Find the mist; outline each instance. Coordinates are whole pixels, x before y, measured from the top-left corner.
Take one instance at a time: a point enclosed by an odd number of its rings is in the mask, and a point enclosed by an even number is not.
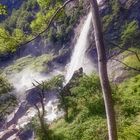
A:
[[[16,95],[18,99],[24,99],[26,94],[25,94],[27,90],[29,90],[33,88],[34,88],[33,84],[36,80],[37,81],[40,83],[43,81],[46,81],[57,75],[62,74],[62,72],[58,70],[53,70],[51,73],[47,74],[37,72],[29,68],[27,68],[23,70],[16,74],[14,74],[7,76],[9,80],[9,82],[13,85]]]

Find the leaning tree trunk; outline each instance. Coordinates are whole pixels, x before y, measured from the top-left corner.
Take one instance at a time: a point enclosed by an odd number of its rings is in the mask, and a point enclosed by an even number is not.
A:
[[[99,10],[98,5],[96,0],[90,0],[92,15],[93,24],[94,30],[95,41],[98,55],[98,61],[99,73],[101,84],[104,100],[106,112],[107,119],[108,129],[109,140],[117,140],[117,132],[115,116],[115,112],[114,110],[112,97],[111,93],[111,89],[108,77],[107,70],[107,60],[105,51],[105,47],[103,37],[102,27],[100,19]]]

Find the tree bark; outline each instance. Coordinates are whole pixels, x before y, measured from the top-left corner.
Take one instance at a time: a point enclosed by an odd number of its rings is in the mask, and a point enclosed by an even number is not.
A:
[[[100,19],[99,10],[97,2],[97,0],[90,0],[92,16],[94,30],[95,42],[97,50],[98,56],[98,64],[100,80],[102,89],[102,91],[104,99],[105,106],[107,119],[108,131],[109,140],[117,140],[117,130],[116,126],[115,113],[113,105],[113,101],[112,96],[111,89],[108,77],[107,70],[107,61],[106,57],[105,48],[103,37],[102,27]]]

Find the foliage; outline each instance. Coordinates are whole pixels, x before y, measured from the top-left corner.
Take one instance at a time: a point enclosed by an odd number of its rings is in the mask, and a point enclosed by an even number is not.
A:
[[[63,86],[64,76],[60,75],[56,75],[58,76],[55,76],[51,79],[47,81],[43,84],[45,84],[45,90],[52,90],[56,89],[60,91],[61,90]]]
[[[120,7],[119,2],[115,0],[111,0],[110,2],[109,0],[109,5],[108,3],[110,11],[107,15],[103,16],[103,28],[105,32],[111,25],[112,27],[113,22],[117,19],[120,9]]]
[[[140,127],[139,117],[140,111],[140,106],[139,108],[140,100],[140,80],[140,75],[138,75],[130,79],[119,85],[118,90],[119,91],[116,96],[118,98],[117,101],[118,101],[116,107],[117,108],[119,109],[117,111],[119,115],[119,139],[122,140],[127,140],[129,138],[134,140],[138,140],[140,137],[139,133]]]
[[[0,5],[0,15],[7,15],[7,11],[6,6],[5,6],[1,4]]]
[[[140,62],[137,58],[135,54],[133,55],[131,55],[127,57],[122,61],[126,64],[127,64],[132,67],[138,69],[140,69]],[[140,58],[140,55],[139,56]]]
[[[79,17],[81,13],[82,5],[81,7],[82,3],[78,8],[73,10],[73,12],[72,13],[69,9],[69,13],[63,10],[62,12],[58,14],[58,16],[54,20],[52,24],[53,26],[52,25],[46,34],[45,32],[45,35],[48,39],[50,41],[54,42],[54,43],[58,41],[62,43],[66,42],[68,39],[68,38],[72,31],[72,27],[76,24],[77,20]],[[38,0],[39,5],[41,10],[36,14],[36,19],[32,21],[31,25],[32,31],[34,34],[38,33],[39,30],[40,32],[46,28],[51,17],[52,17],[56,10],[57,9],[61,6],[63,1],[62,0],[58,0],[54,2],[41,0]]]
[[[107,139],[107,129],[105,116],[104,105],[102,99],[100,86],[98,77],[94,75],[90,76],[85,76],[78,81],[80,81],[79,85],[78,85],[74,87],[74,84],[71,90],[73,96],[71,96],[67,97],[67,101],[69,102],[69,121],[62,119],[54,123],[50,128],[51,139],[54,140],[88,140],[102,140]],[[114,98],[117,117],[118,126],[118,130],[119,140],[128,140],[128,138],[135,140],[138,140],[140,137],[139,133],[140,127],[140,123],[139,121],[140,115],[139,116],[140,111],[140,106],[139,108],[140,101],[139,97],[140,97],[139,93],[140,89],[140,75],[137,75],[129,80],[122,83],[116,88],[115,89],[116,85],[112,87],[114,92],[113,96]],[[76,108],[76,110],[72,111],[72,110]]]
[[[100,91],[101,89],[99,80],[98,76],[94,75],[88,76],[84,75],[84,76],[80,78],[81,79],[75,79],[75,83],[77,83],[77,80],[78,80],[79,83],[76,87],[74,83],[73,86],[70,90],[71,92],[71,96],[66,96],[65,98],[68,108],[69,115],[68,116],[68,120],[63,120],[63,119],[55,123],[51,127],[52,132],[53,130],[52,139],[53,140],[74,140],[72,139],[79,140],[86,140],[86,139],[90,140],[94,139],[101,140],[105,139],[107,135],[106,125],[104,116],[105,116],[103,101],[101,97]]]
[[[10,16],[5,16],[5,17],[1,24],[0,25],[0,55],[3,54],[12,53],[16,51],[20,44],[29,40],[32,35],[31,36],[31,31],[30,24],[31,22],[34,18],[35,13],[38,11],[38,6],[36,0],[29,0],[24,2],[23,3],[19,9],[12,9],[12,11],[11,16],[9,12],[8,15]],[[1,10],[1,6],[0,4],[0,8]],[[3,8],[5,8],[4,6]]]
[[[31,121],[28,125],[27,127],[26,125],[27,129],[33,129],[37,137],[36,139],[39,140],[45,140],[49,139],[50,140],[50,139],[48,135],[49,134],[50,136],[51,131],[50,133],[50,130],[48,130],[48,124],[44,124],[45,127],[46,125],[47,131],[48,133],[44,134],[41,128],[40,124],[38,120],[38,118],[36,115],[34,118],[33,117]]]
[[[6,78],[1,75],[0,76],[0,118],[1,120],[4,116],[5,118],[5,115],[11,112],[15,106],[16,104],[16,97],[13,95],[8,93],[11,92],[13,88]]]
[[[120,95],[121,93],[120,97],[121,97],[120,101],[122,105],[121,108],[122,106],[122,114],[127,115],[125,116],[129,116],[133,115],[136,116],[138,112],[139,114],[140,110],[140,105],[139,107],[140,101],[140,91],[139,93],[140,89],[140,75],[139,75],[135,77],[134,77],[120,85],[119,90]]]
[[[5,78],[0,75],[0,95],[5,94],[11,91],[12,89],[12,87],[6,78]]]
[[[52,16],[57,9],[62,5],[63,1],[61,0],[52,1],[48,0],[47,1],[43,0],[28,0],[24,2],[23,1],[19,9],[12,9],[12,11],[11,15],[7,16],[5,20],[0,24],[1,30],[3,30],[4,36],[4,40],[2,35],[1,39],[0,54],[4,54],[11,53],[15,52],[20,44],[23,44],[32,37],[36,35],[40,32],[45,29]],[[62,10],[62,11],[56,18],[47,33],[45,33],[41,36],[45,36],[45,40],[51,41],[55,43],[58,42],[62,43],[62,44],[69,40],[72,33],[73,27],[77,22],[77,20],[81,14],[82,4],[77,8],[72,11],[70,10],[66,13],[67,9],[66,11]],[[17,39],[14,35],[15,31],[20,30],[20,35]],[[22,33],[22,38],[21,36]]]
[[[74,120],[71,124],[66,122],[63,120],[61,120],[54,124],[51,128],[54,132],[52,139],[53,140],[88,140],[102,140],[106,139],[107,132],[106,128],[105,119],[104,119],[100,117],[96,117],[88,116],[88,118],[85,118],[84,122],[82,119],[85,116],[87,116],[87,114],[86,110],[82,110],[84,111],[80,113],[78,117],[77,115],[77,119],[78,120]],[[79,120],[81,120],[81,123],[80,121],[76,121]]]
[[[36,0],[28,0],[24,2],[23,3],[20,7],[16,9],[12,9],[12,11],[11,15],[6,18],[2,23],[1,26],[5,28],[7,30],[11,32],[13,32],[14,29],[18,28],[22,30],[23,32],[30,33],[31,29],[30,28],[30,24],[33,19],[34,19],[34,14],[35,16],[36,11],[38,11],[38,6]]]
[[[43,119],[43,120],[40,120],[38,124],[38,122],[35,116],[35,119],[34,117],[31,123],[33,128],[34,128],[35,132],[37,135],[39,140],[44,140],[48,139],[51,140],[50,134],[51,136],[51,132],[48,128],[48,124],[44,123],[47,121],[44,121],[45,118],[44,118],[45,116],[40,117],[42,118],[38,117],[39,119]],[[56,90],[56,92],[58,92],[62,89],[63,85],[63,81],[64,77],[61,75],[56,75],[58,76],[54,76],[52,79],[45,81],[44,82],[39,84],[36,88],[38,88],[42,90],[43,88],[44,92],[43,94],[44,94],[46,90],[47,92]],[[40,114],[39,112],[38,116]],[[43,121],[43,123],[40,122]],[[44,127],[45,125],[45,129]]]
[[[20,43],[26,40],[26,35],[19,29],[15,29],[13,33],[12,34],[12,35],[7,31],[3,28],[0,28],[0,54],[3,54],[9,52],[15,52],[17,48]]]
[[[46,27],[50,19],[53,15],[57,8],[60,7],[61,4],[57,2],[53,7],[50,7],[50,5],[51,1],[38,0],[39,5],[41,9],[45,7],[46,9],[47,7],[47,11],[45,11],[45,12],[41,10],[37,13],[36,18],[36,19],[32,21],[31,25],[32,31],[36,33],[36,32],[41,31]]]
[[[133,48],[135,46],[137,42],[137,38],[139,37],[140,33],[139,29],[138,22],[134,20],[135,21],[131,21],[130,23],[125,24],[124,29],[122,32],[121,36],[122,46],[126,46],[129,47],[133,45]]]

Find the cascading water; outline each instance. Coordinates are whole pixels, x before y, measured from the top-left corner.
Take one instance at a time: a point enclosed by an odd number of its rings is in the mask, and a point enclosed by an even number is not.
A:
[[[88,45],[88,35],[90,27],[92,17],[92,13],[90,12],[85,22],[82,30],[78,40],[76,44],[72,55],[71,60],[68,66],[67,73],[65,79],[65,84],[67,84],[72,77],[75,71],[84,66],[85,57],[85,53],[87,49]],[[84,68],[83,69],[84,71]]]

